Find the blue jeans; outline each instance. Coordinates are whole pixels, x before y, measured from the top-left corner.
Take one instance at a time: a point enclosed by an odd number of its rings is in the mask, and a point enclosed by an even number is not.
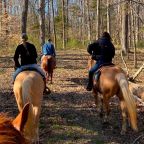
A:
[[[36,64],[27,64],[29,65],[25,65],[18,68],[17,69],[15,72],[13,76],[13,81],[14,81],[17,75],[21,72],[25,70],[33,70],[38,71],[45,79],[46,77],[44,71],[40,68],[41,67]]]
[[[101,60],[97,61],[95,65],[89,70],[89,77],[88,86],[92,87],[93,83],[93,76],[94,74],[99,68],[103,63],[103,62],[104,61]]]
[[[97,61],[95,65],[90,69],[89,74],[92,74],[93,75],[99,68],[103,63],[103,61]]]

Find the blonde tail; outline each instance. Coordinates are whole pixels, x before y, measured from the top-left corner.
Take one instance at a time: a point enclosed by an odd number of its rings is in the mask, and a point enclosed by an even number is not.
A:
[[[130,117],[131,125],[133,129],[133,130],[137,131],[138,130],[137,123],[137,117],[136,106],[134,98],[130,93],[128,85],[128,82],[124,74],[122,73],[121,73],[117,75],[116,78],[122,92],[123,96],[124,99],[127,107],[128,112]]]

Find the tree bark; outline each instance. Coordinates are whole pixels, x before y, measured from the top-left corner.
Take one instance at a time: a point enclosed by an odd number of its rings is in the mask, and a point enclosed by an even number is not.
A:
[[[96,25],[96,38],[97,40],[100,36],[100,0],[97,0],[97,9],[96,14],[97,12]]]
[[[88,35],[88,41],[91,42],[91,25],[89,11],[89,2],[90,1],[86,0],[87,12],[87,21]]]
[[[39,7],[39,13],[40,11],[39,17],[40,31],[40,41],[41,47],[44,45],[45,41],[45,0],[40,0]]]
[[[110,0],[107,0],[107,32],[111,33],[110,28]]]
[[[23,3],[23,7],[22,16],[22,20],[21,31],[22,33],[26,33],[27,24],[27,20],[28,6],[29,0],[24,0]]]
[[[62,21],[63,35],[63,49],[65,49],[65,13],[64,4],[64,0],[62,0]]]
[[[53,27],[54,40],[55,49],[57,47],[56,36],[56,31],[54,17],[54,11],[53,0],[51,1],[52,7],[52,15]]]
[[[124,3],[124,4],[122,8],[122,41],[121,39],[122,51],[124,55],[125,53],[125,56],[128,52],[128,0],[125,2]]]

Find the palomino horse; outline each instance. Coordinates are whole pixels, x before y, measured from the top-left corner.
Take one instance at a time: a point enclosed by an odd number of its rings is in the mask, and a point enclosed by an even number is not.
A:
[[[45,56],[44,54],[41,59],[41,67],[44,71],[45,72],[47,81],[49,80],[49,77],[51,82],[52,84],[53,75],[53,71],[55,67],[55,58],[53,56],[49,55]]]
[[[33,71],[24,71],[20,73],[19,73],[16,78],[14,84],[14,92],[15,96],[19,111],[22,111],[24,105],[28,102],[30,103],[30,108],[28,116],[28,120],[24,129],[24,133],[25,137],[35,143],[39,142],[39,118],[41,110],[42,101],[43,99],[44,83],[42,76],[37,72]]]
[[[13,121],[13,119],[8,117],[6,114],[2,113],[0,115],[0,144],[29,144],[29,143],[24,137],[22,133],[23,131],[23,129],[27,121],[29,108],[29,103],[27,103],[24,107],[22,111],[19,114]]]
[[[93,92],[95,99],[96,106],[100,107],[100,111],[103,116],[103,112],[104,114],[104,119],[103,119],[105,123],[108,119],[109,113],[110,112],[109,103],[110,98],[114,96],[115,95],[119,98],[120,102],[120,105],[122,113],[122,127],[121,134],[125,134],[126,130],[126,126],[127,112],[128,112],[130,120],[131,125],[133,129],[133,130],[137,131],[138,130],[137,125],[137,120],[136,105],[133,97],[130,93],[128,85],[128,80],[127,80],[125,72],[120,68],[116,66],[102,66],[104,67],[100,68],[101,76],[100,74],[99,80],[95,80],[95,78],[93,80]],[[98,101],[98,99],[100,99],[101,105],[100,104]],[[101,96],[101,97],[98,96],[102,95]],[[95,77],[95,75],[93,76]],[[101,95],[98,95],[99,94]]]

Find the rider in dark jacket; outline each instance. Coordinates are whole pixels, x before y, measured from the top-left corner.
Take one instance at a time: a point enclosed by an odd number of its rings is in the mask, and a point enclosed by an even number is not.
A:
[[[111,41],[111,38],[108,32],[104,32],[102,35],[102,37],[95,42],[89,45],[87,50],[90,55],[92,55],[92,59],[96,60],[97,61],[95,65],[90,69],[89,74],[89,81],[86,89],[88,90],[86,91],[91,91],[93,86],[93,75],[99,68],[101,66],[105,64],[111,64],[112,62],[112,58],[114,57],[115,53],[115,48]]]
[[[13,76],[13,82],[14,82],[17,75],[24,70],[26,70],[30,69],[35,70],[41,74],[43,76],[45,84],[45,90],[44,92],[49,94],[50,92],[49,88],[47,87],[46,86],[46,79],[44,71],[37,65],[37,55],[38,57],[36,49],[34,45],[28,42],[28,37],[26,33],[23,33],[21,39],[22,39],[22,43],[17,46],[14,56],[15,68],[16,70]]]

